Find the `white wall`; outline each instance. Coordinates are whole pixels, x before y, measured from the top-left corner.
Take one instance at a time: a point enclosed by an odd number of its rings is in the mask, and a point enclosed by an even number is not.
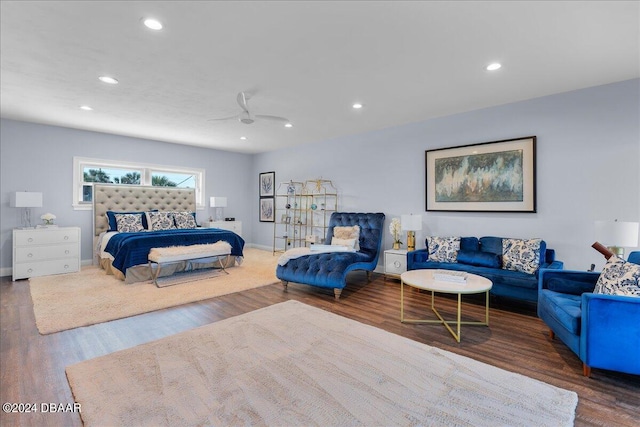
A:
[[[258,173],[276,170],[276,181],[315,179],[319,177],[333,180],[341,191],[340,208],[345,211],[384,212],[389,220],[404,213],[422,213],[424,229],[418,234],[418,243],[423,246],[425,235],[493,235],[509,237],[543,237],[569,269],[587,269],[592,262],[599,268],[605,263],[603,257],[589,247],[594,241],[593,221],[601,219],[640,221],[640,78],[628,81],[425,121],[253,156],[99,133],[6,120],[0,122],[0,273],[10,274],[12,245],[11,230],[19,224],[18,210],[9,207],[9,194],[14,191],[40,191],[44,193],[44,207],[34,212],[37,218],[44,212],[54,212],[60,225],[78,225],[82,227],[82,259],[91,260],[91,212],[75,211],[71,208],[72,157],[76,156],[204,168],[207,174],[206,194],[228,196],[229,204],[224,216],[234,216],[243,222],[243,234],[247,242],[268,248],[272,246],[273,224],[258,222]],[[537,213],[465,213],[425,212],[424,150],[537,135]],[[391,246],[390,235],[385,232],[385,249]]]
[[[0,123],[0,272],[4,275],[10,274],[12,254],[12,228],[20,226],[19,209],[9,207],[10,194],[15,191],[37,191],[43,193],[43,207],[34,209],[35,222],[39,222],[40,215],[49,211],[57,216],[56,223],[62,226],[80,226],[82,230],[82,260],[86,263],[92,259],[92,212],[72,210],[72,172],[74,156],[112,160],[135,161],[153,164],[200,168],[205,170],[206,175],[205,190],[207,210],[197,212],[198,221],[208,218],[214,212],[208,205],[209,196],[226,196],[229,200],[224,216],[233,216],[243,222],[243,235],[250,236],[253,216],[251,216],[252,192],[255,183],[251,175],[252,156],[248,155],[121,136],[3,119]]]
[[[314,179],[320,177],[333,180],[342,194],[339,209],[346,211],[379,211],[387,214],[387,221],[404,213],[422,213],[423,229],[416,238],[423,248],[426,235],[460,235],[516,237],[543,237],[568,269],[586,270],[594,262],[599,269],[604,263],[604,258],[590,247],[594,241],[594,221],[602,219],[640,221],[640,79],[628,81],[515,103],[332,140],[258,155],[254,158],[254,179],[263,171],[275,171],[277,181]],[[537,135],[537,213],[465,213],[425,212],[425,150],[530,136]],[[256,223],[252,239],[255,244],[271,247],[273,231],[271,223]],[[385,232],[385,249],[391,246],[390,234]],[[257,201],[253,206],[257,218]]]

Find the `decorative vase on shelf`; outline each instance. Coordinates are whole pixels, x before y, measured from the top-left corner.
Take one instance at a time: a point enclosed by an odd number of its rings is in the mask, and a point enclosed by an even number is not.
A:
[[[400,249],[400,246],[401,242],[394,242],[393,247],[394,250],[396,250]]]

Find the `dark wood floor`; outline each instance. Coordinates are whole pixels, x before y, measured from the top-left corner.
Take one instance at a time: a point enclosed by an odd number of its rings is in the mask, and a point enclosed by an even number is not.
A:
[[[176,333],[291,299],[300,301],[406,337],[577,392],[579,397],[576,419],[577,426],[640,426],[640,377],[594,369],[591,378],[582,377],[581,363],[573,353],[559,341],[550,341],[544,324],[535,316],[535,307],[501,299],[492,299],[490,327],[474,326],[462,327],[462,342],[458,344],[441,325],[422,325],[402,324],[399,320],[399,282],[374,274],[372,282],[367,282],[365,274],[358,272],[352,274],[339,302],[334,300],[332,291],[292,284],[286,294],[278,284],[106,323],[43,336],[36,329],[28,281],[11,282],[7,276],[0,280],[1,324],[0,356],[0,393],[2,402],[73,404],[73,398],[65,374],[65,367],[78,362],[168,336]],[[3,412],[0,417],[1,426],[82,426],[80,415],[72,413],[41,413],[19,414]],[[407,293],[407,316],[425,316],[428,311],[429,295],[405,288]],[[471,320],[481,320],[484,308],[481,299],[468,297],[462,311]],[[441,312],[451,315],[455,312],[454,301],[445,297],[435,297]]]

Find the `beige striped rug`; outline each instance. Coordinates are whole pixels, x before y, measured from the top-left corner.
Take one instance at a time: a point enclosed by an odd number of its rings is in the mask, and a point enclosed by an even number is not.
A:
[[[172,286],[160,288],[148,281],[127,284],[106,273],[102,269],[93,266],[83,268],[81,272],[34,278],[30,279],[30,289],[33,302],[36,324],[41,335],[127,317],[267,285],[278,282],[275,273],[278,257],[267,251],[245,247],[243,264],[227,269],[230,274],[211,272],[210,277],[199,278]]]
[[[578,398],[575,393],[411,340],[295,301],[288,301],[142,345],[69,366],[66,373],[76,402],[81,404],[84,426],[409,426],[572,426]]]

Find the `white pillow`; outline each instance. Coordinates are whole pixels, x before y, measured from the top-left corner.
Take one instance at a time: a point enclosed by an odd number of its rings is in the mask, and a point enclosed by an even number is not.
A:
[[[536,238],[534,239],[503,239],[502,244],[502,260],[504,269],[526,273],[533,274],[537,271],[540,265],[540,252],[542,239]]]
[[[172,212],[146,212],[148,225],[150,230],[154,231],[176,229]]]
[[[136,232],[145,231],[145,230],[142,224],[142,216],[138,214],[121,214],[118,213],[114,214],[116,221],[117,227],[117,231],[122,232]]]
[[[355,249],[356,239],[340,239],[332,236],[331,245],[344,246],[350,249]]]
[[[193,212],[173,212],[173,216],[175,221],[176,228],[181,229],[192,229],[197,228],[197,226]]]
[[[333,237],[340,239],[355,239],[355,245],[354,247],[356,251],[360,250],[359,240],[360,234],[360,225],[355,225],[353,226],[335,226],[333,230]]]
[[[429,254],[428,261],[456,263],[458,251],[460,250],[460,237],[445,237],[429,236],[427,240]]]
[[[640,297],[640,265],[628,262],[614,255],[609,258],[602,271],[598,279],[595,287],[593,293],[598,294],[619,295],[636,297]]]

